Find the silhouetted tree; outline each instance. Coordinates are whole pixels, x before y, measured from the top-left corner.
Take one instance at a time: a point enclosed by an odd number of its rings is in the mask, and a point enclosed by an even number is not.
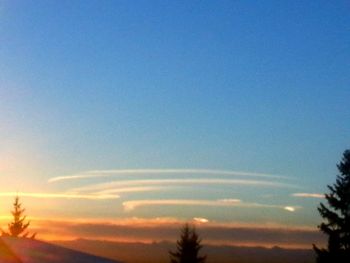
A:
[[[200,256],[198,255],[201,248],[202,248],[201,241],[193,226],[190,228],[188,224],[185,224],[181,231],[181,235],[180,240],[177,241],[177,252],[169,252],[170,256],[171,263],[204,263],[206,259],[206,256]]]
[[[324,221],[324,222],[319,225],[319,229],[327,235],[328,235],[328,249],[321,249],[313,245],[317,256],[317,263],[341,263],[350,262],[350,150],[346,150],[343,154],[343,157],[341,161],[337,166],[340,173],[336,179],[336,183],[330,186],[328,184],[329,194],[324,195],[328,204],[327,205],[320,203],[318,210]]]
[[[30,222],[25,223],[26,216],[23,215],[25,209],[21,207],[23,205],[19,202],[19,198],[17,195],[13,204],[13,211],[11,211],[11,212],[13,216],[13,220],[12,222],[8,224],[8,228],[9,232],[8,233],[3,231],[2,232],[3,235],[6,235],[16,237],[28,237],[29,233],[29,232],[26,231],[28,227],[30,224]],[[36,233],[35,233],[30,236],[30,238],[34,239],[36,235]]]

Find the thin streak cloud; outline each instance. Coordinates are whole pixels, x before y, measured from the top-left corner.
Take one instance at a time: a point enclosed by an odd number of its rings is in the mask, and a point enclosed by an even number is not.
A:
[[[232,199],[232,201],[232,202],[221,202],[220,200],[216,201],[206,200],[189,200],[173,199],[169,199],[167,200],[139,200],[129,201],[123,202],[123,206],[125,211],[131,211],[139,207],[146,206],[152,206],[173,205],[200,206],[231,206],[241,202],[241,200],[237,199]],[[235,202],[234,203],[233,200],[235,200]]]
[[[137,180],[114,181],[112,182],[95,184],[71,189],[71,191],[75,192],[90,191],[100,191],[116,187],[136,186],[138,185],[142,186],[149,185],[160,185],[164,186],[177,185],[197,185],[201,184],[206,185],[234,185],[257,186],[265,187],[282,188],[297,188],[297,186],[291,184],[275,182],[271,181],[253,180],[233,179],[210,179],[201,178],[197,179],[159,179]]]
[[[194,222],[201,223],[209,223],[209,219],[205,218],[198,217],[194,217],[193,220]]]
[[[105,177],[109,177],[119,175],[138,175],[161,174],[193,174],[212,175],[235,176],[263,177],[268,178],[287,178],[287,177],[269,174],[263,173],[246,172],[238,171],[225,170],[203,169],[119,169],[115,170],[94,170],[72,175],[60,176],[51,178],[47,181],[51,183],[54,182],[69,180],[83,179]]]
[[[287,211],[291,212],[295,212],[296,208],[295,210],[295,207],[290,206],[286,206],[283,208]]]
[[[11,197],[16,196],[37,198],[52,199],[80,199],[99,200],[116,199],[120,198],[120,196],[115,194],[78,194],[58,193],[45,193],[25,192],[2,192],[1,194],[0,192],[0,196],[7,197]]]
[[[136,208],[148,206],[180,206],[178,205],[187,206],[202,206],[225,207],[233,207],[258,208],[274,208],[281,209],[292,212],[301,207],[293,206],[286,206],[266,204],[254,203],[247,203],[243,202],[239,199],[231,199],[209,200],[197,200],[175,199],[170,199],[166,200],[162,199],[160,200],[137,200],[127,201],[123,202],[124,211],[126,212],[135,210]]]
[[[128,193],[147,192],[159,190],[161,190],[164,188],[157,186],[141,186],[137,187],[129,187],[119,188],[107,189],[96,192],[94,194],[100,195],[115,194]]]
[[[295,197],[310,198],[325,198],[325,195],[324,194],[314,193],[293,193],[292,196]]]

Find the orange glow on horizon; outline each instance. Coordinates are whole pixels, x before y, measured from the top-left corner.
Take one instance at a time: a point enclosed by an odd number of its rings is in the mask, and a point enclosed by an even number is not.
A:
[[[179,232],[184,223],[189,221],[174,218],[153,218],[149,219],[141,218],[121,218],[113,220],[93,219],[79,219],[57,218],[53,219],[43,218],[31,218],[31,224],[28,229],[32,232],[38,232],[37,239],[51,242],[56,241],[69,241],[81,239],[116,242],[129,243],[141,243],[150,244],[156,242],[175,242],[178,237]],[[202,218],[193,218],[190,222],[198,227],[199,235],[203,234],[204,244],[219,246],[238,246],[257,247],[257,246],[270,248],[276,246],[287,248],[310,248],[310,244],[302,239],[295,240],[289,243],[285,241],[280,242],[278,239],[262,241],[259,237],[256,241],[255,238],[266,232],[279,233],[298,235],[305,233],[313,233],[318,232],[316,228],[304,226],[284,226],[272,223],[264,225],[235,222],[222,223],[214,222],[201,222]],[[244,240],[239,239],[233,240],[227,237],[220,239],[216,233],[213,238],[207,234],[217,230],[219,234],[229,231],[239,231],[250,231],[250,236],[245,236]],[[7,229],[7,224],[11,218],[10,216],[0,216],[0,225],[3,229]],[[129,229],[133,232],[129,236],[127,230],[120,234],[117,229]],[[109,231],[109,229],[117,233],[114,237]],[[159,231],[165,231],[163,235],[159,235]],[[101,227],[102,231],[97,230]],[[140,230],[140,236],[137,235]]]
[[[73,241],[81,239],[85,240],[104,241],[108,242],[125,243],[134,243],[151,244],[165,242],[175,243],[177,236],[172,240],[157,240],[153,238],[139,238],[117,237],[83,237],[75,236],[71,235],[59,236],[52,234],[41,234],[39,237],[40,240],[51,242],[66,241]],[[261,247],[268,248],[279,247],[287,249],[309,249],[313,246],[311,244],[299,243],[280,243],[254,242],[242,242],[238,241],[218,240],[213,240],[207,239],[203,241],[203,245],[221,246],[244,247]]]
[[[205,226],[208,227],[231,228],[243,228],[266,229],[284,229],[292,231],[314,231],[318,229],[314,226],[294,225],[285,225],[272,222],[258,223],[234,222],[225,222],[209,221],[208,219],[197,217],[192,218],[190,221],[182,218],[165,217],[147,218],[132,217],[128,218],[105,219],[95,218],[73,218],[63,217],[59,218],[35,217],[27,217],[32,223],[38,226],[56,222],[60,224],[65,224],[69,225],[76,224],[92,224],[111,225],[115,225],[137,227],[146,227],[169,226],[176,228],[180,227],[187,222],[196,225],[202,225],[205,220]],[[9,212],[9,215],[0,215],[0,226],[12,219],[12,217]]]

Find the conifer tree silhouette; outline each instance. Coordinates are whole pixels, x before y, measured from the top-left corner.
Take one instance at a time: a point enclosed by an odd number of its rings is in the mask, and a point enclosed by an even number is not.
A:
[[[328,205],[320,203],[318,210],[322,218],[324,218],[324,222],[319,225],[319,229],[328,236],[328,249],[319,248],[315,245],[313,245],[317,258],[317,263],[341,263],[350,262],[350,150],[346,150],[343,154],[343,157],[341,161],[337,166],[340,173],[336,179],[336,183],[331,186],[328,185],[329,193],[325,195]]]
[[[24,214],[25,209],[21,207],[23,206],[22,205],[19,201],[19,197],[17,195],[13,204],[13,211],[11,211],[11,212],[13,216],[13,220],[12,222],[8,224],[8,228],[9,232],[8,233],[3,231],[2,235],[5,235],[15,237],[24,237],[24,238],[28,237],[29,233],[27,230],[28,226],[30,225],[30,221],[29,221],[25,223],[26,217]],[[34,239],[36,235],[36,233],[35,233],[30,236],[30,238]]]
[[[206,256],[200,256],[198,255],[201,248],[202,248],[201,241],[194,227],[190,228],[188,224],[185,224],[181,231],[181,235],[180,240],[177,241],[177,251],[175,252],[169,251],[171,263],[204,263],[206,259]]]

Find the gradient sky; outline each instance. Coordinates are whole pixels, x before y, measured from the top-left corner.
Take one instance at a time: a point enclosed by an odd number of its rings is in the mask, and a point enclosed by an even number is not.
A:
[[[7,216],[14,193],[19,192],[32,218],[53,218],[101,220],[147,219],[162,218],[228,223],[314,227],[320,220],[316,208],[326,190],[326,185],[334,182],[342,152],[349,147],[350,131],[350,33],[350,1],[12,1],[0,0],[0,215]]]

